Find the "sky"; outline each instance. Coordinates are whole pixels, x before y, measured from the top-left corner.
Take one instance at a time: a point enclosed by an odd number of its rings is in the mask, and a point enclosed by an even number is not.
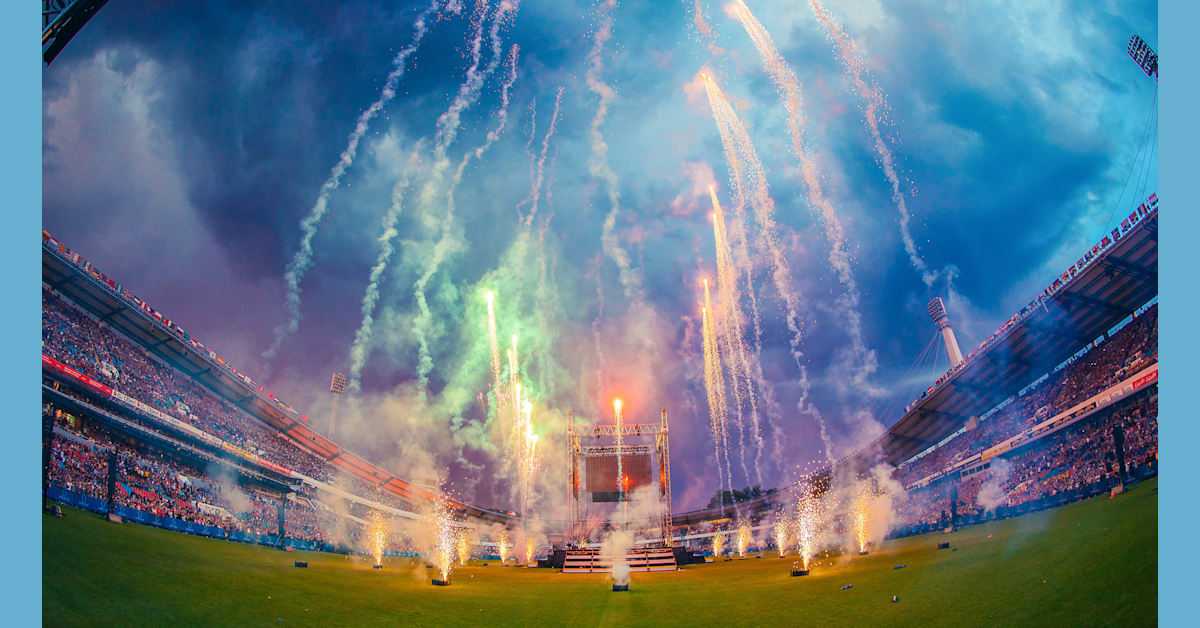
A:
[[[303,226],[363,111],[378,99],[397,54],[413,42],[416,18],[428,2],[116,2],[94,17],[43,75],[44,227],[322,426],[329,415],[328,374],[347,370],[386,216],[400,188],[391,256],[380,267],[359,392],[340,412],[342,442],[404,474],[430,471],[466,498],[507,507],[505,448],[492,416],[484,291],[496,293],[500,339],[521,336],[522,370],[544,436],[542,492],[562,494],[561,437],[568,416],[611,422],[610,397],[625,397],[627,420],[656,421],[660,406],[670,410],[675,509],[702,507],[720,484],[704,381],[700,277],[717,275],[708,184],[732,213],[733,187],[722,139],[696,74],[708,67],[748,131],[774,208],[774,234],[790,272],[802,357],[793,359],[786,301],[775,287],[765,236],[753,241],[749,271],[760,316],[757,389],[763,445],[756,444],[746,399],[744,432],[730,434],[733,457],[759,458],[758,470],[733,463],[732,485],[777,484],[823,460],[822,421],[839,456],[869,441],[945,369],[924,305],[943,296],[965,352],[981,341],[1154,189],[1157,177],[1155,87],[1124,52],[1133,32],[1157,48],[1155,2],[828,2],[828,13],[854,41],[866,84],[883,96],[881,138],[894,160],[916,250],[938,277],[927,286],[903,247],[899,214],[864,115],[866,104],[809,3],[746,1],[798,81],[804,150],[842,227],[856,299],[829,261],[832,244],[789,137],[788,109],[746,30],[722,2],[605,3],[525,0],[491,40],[496,2],[482,9],[478,98],[467,97],[457,128],[447,114],[472,64],[473,2],[450,2],[426,20],[427,33],[404,65],[393,95],[370,121],[312,236],[312,265],[300,282],[299,324],[270,358],[263,356],[288,320],[286,271],[300,247]],[[449,187],[462,158],[486,144],[490,130],[494,140],[466,163],[449,212]],[[512,45],[519,45],[507,109],[502,109]],[[852,351],[851,317],[861,318],[861,350]],[[613,89],[598,127],[599,84]],[[760,221],[747,220],[756,237],[766,233]],[[748,320],[741,337],[754,344]]]

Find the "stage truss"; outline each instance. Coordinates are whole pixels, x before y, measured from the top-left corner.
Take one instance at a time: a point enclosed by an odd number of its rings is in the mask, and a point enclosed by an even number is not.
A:
[[[569,464],[568,497],[570,516],[568,537],[582,543],[588,541],[582,502],[585,494],[580,464],[587,458],[654,454],[658,469],[658,494],[662,508],[659,524],[661,539],[667,545],[671,544],[672,497],[671,492],[668,414],[665,408],[660,411],[660,420],[658,424],[607,424],[577,429],[573,414],[569,420],[567,439]],[[625,442],[626,437],[646,441],[653,437],[653,442],[633,443]]]

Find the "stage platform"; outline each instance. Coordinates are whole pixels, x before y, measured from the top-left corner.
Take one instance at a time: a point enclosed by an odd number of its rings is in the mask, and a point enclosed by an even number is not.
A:
[[[659,572],[676,571],[678,567],[674,553],[671,548],[656,548],[652,549],[638,549],[632,550],[625,556],[631,572]],[[612,567],[611,562],[602,556],[598,549],[567,550],[563,564],[562,573],[610,573]]]

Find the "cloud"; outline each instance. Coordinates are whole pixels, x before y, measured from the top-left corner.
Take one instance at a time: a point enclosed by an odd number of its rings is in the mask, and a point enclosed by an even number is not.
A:
[[[611,265],[591,274],[607,207],[588,169],[588,126],[597,102],[584,83],[593,2],[527,1],[507,40],[521,45],[520,79],[512,91],[514,113],[539,100],[541,137],[555,90],[564,87],[559,126],[549,151],[539,221],[527,236],[541,254],[523,253],[517,205],[529,194],[526,114],[471,168],[456,197],[464,253],[445,263],[427,289],[431,311],[431,398],[419,403],[407,385],[416,374],[412,290],[436,216],[400,216],[395,262],[382,279],[376,343],[364,371],[364,412],[351,444],[406,474],[419,459],[485,501],[507,499],[491,485],[467,481],[495,468],[487,420],[476,395],[486,394],[487,367],[477,373],[478,289],[490,281],[502,286],[508,325],[544,349],[530,355],[529,377],[554,395],[546,429],[561,427],[567,413],[601,416],[606,393],[596,381],[624,388],[638,408],[671,410],[676,509],[703,505],[714,490],[706,419],[684,357],[697,350],[684,318],[696,314],[695,273],[714,267],[705,188],[724,185],[724,155],[702,94],[687,87],[705,63],[718,70],[767,170],[782,239],[803,303],[804,350],[814,386],[812,402],[824,410],[838,443],[856,443],[894,420],[930,371],[906,372],[934,332],[923,307],[932,295],[945,297],[965,350],[1025,302],[1102,231],[1114,210],[1154,184],[1154,160],[1139,160],[1153,93],[1123,51],[1130,31],[1157,43],[1155,3],[893,3],[859,0],[829,8],[862,47],[868,75],[889,97],[882,135],[892,149],[913,219],[912,236],[932,267],[958,267],[953,285],[927,289],[907,264],[890,195],[840,63],[808,10],[756,2],[754,8],[798,78],[807,104],[806,141],[825,172],[822,184],[842,215],[862,297],[863,335],[878,356],[881,396],[864,422],[832,390],[846,333],[836,313],[837,277],[825,261],[828,244],[805,199],[778,97],[742,30],[710,1],[700,23],[693,3],[621,3],[605,53],[604,80],[616,90],[604,127],[623,208],[613,228],[641,273],[649,312],[629,308]],[[410,38],[413,18],[424,4],[322,3],[300,13],[279,5],[218,1],[178,5],[109,3],[44,74],[44,220],[46,227],[253,376],[263,372],[257,354],[279,320],[283,268],[299,236],[297,228],[362,108],[375,97],[395,52]],[[401,88],[367,135],[314,245],[319,263],[306,279],[304,331],[282,353],[268,383],[281,397],[319,419],[329,403],[322,391],[331,370],[344,368],[375,250],[373,243],[398,168],[414,139],[429,136],[467,68],[463,16],[438,19]],[[763,320],[763,369],[783,408],[794,408],[800,393],[779,303],[769,292],[761,261],[754,268]],[[806,417],[784,421],[790,464],[803,465],[821,454],[815,427]],[[494,80],[462,122],[462,148],[480,144],[500,96]],[[596,373],[596,345],[607,351],[608,372]],[[548,471],[545,493],[560,493]]]

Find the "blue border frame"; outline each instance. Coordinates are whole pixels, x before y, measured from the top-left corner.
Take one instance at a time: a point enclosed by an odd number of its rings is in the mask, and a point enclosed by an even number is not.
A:
[[[0,4],[0,52],[4,53],[5,98],[0,102],[3,124],[0,177],[6,195],[0,232],[0,264],[5,270],[9,305],[0,316],[0,345],[6,349],[0,368],[0,392],[6,400],[7,430],[14,443],[0,459],[6,510],[0,526],[7,538],[20,540],[5,549],[13,568],[3,571],[0,593],[6,617],[13,626],[41,624],[41,587],[40,440],[38,396],[40,300],[37,233],[41,224],[41,61],[34,34],[40,31],[40,5],[30,0]],[[1193,234],[1200,233],[1200,217],[1188,199],[1195,196],[1197,136],[1194,113],[1200,92],[1192,66],[1200,56],[1196,33],[1200,18],[1200,4],[1191,0],[1161,0],[1159,52],[1166,70],[1160,97],[1160,186],[1163,206],[1160,255],[1161,328],[1160,357],[1162,363],[1160,409],[1159,596],[1159,620],[1162,625],[1191,625],[1195,620],[1193,584],[1199,551],[1193,531],[1200,518],[1200,504],[1194,499],[1196,470],[1189,462],[1200,435],[1194,404],[1186,393],[1200,378],[1200,327],[1194,315],[1200,308]]]
[[[1169,209],[1160,216],[1160,364],[1164,366],[1160,375],[1159,588],[1159,623],[1165,626],[1196,625],[1195,571],[1200,554],[1194,534],[1200,512],[1196,496],[1195,449],[1200,443],[1195,404],[1190,395],[1200,378],[1197,356],[1200,345],[1200,327],[1195,315],[1200,309],[1200,294],[1197,290],[1195,244],[1192,236],[1200,227],[1194,200],[1198,141],[1195,108],[1200,100],[1195,67],[1200,51],[1195,32],[1200,21],[1200,4],[1190,0],[1161,0],[1159,14],[1160,58],[1165,61],[1166,79],[1160,83],[1160,202]]]
[[[0,158],[0,188],[5,191],[0,223],[0,268],[4,269],[7,298],[0,320],[0,346],[4,349],[0,367],[0,394],[5,401],[4,413],[6,436],[11,440],[0,459],[0,476],[3,480],[4,515],[0,520],[0,532],[11,541],[5,549],[8,566],[0,577],[0,598],[7,624],[25,626],[42,624],[41,589],[42,585],[40,465],[40,337],[40,282],[38,234],[41,223],[42,190],[41,175],[42,100],[41,96],[40,3],[25,0],[0,4],[0,56],[3,60],[4,97],[0,104],[2,124]]]

